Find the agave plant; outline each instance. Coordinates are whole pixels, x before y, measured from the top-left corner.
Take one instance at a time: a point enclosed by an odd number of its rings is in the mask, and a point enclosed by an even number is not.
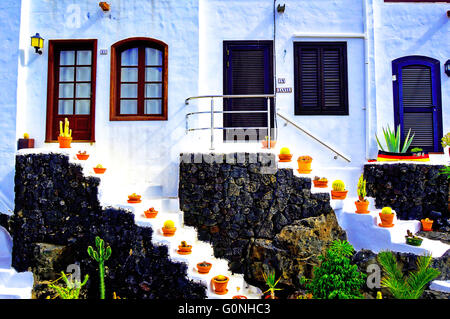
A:
[[[263,273],[264,280],[266,281],[266,285],[270,288],[264,292],[264,294],[268,292],[270,292],[270,297],[271,299],[275,299],[275,291],[279,290],[283,290],[279,288],[276,288],[276,286],[281,278],[281,276],[277,281],[275,275],[275,271],[271,271],[269,274]]]
[[[381,265],[386,275],[381,281],[381,285],[388,288],[396,299],[417,299],[421,297],[427,284],[439,276],[440,271],[430,267],[432,259],[430,255],[419,256],[417,259],[417,270],[410,273],[407,277],[403,274],[401,266],[398,263],[393,253],[389,251],[383,251],[378,254],[377,259]]]
[[[400,153],[405,153],[408,149],[413,140],[415,133],[410,138],[411,130],[410,128],[404,141],[402,149],[401,147],[400,126],[398,124],[396,131],[392,131],[388,124],[387,128],[383,128],[383,132],[386,143],[387,151],[391,152]],[[385,151],[378,138],[376,134],[376,139],[379,146],[382,151]]]

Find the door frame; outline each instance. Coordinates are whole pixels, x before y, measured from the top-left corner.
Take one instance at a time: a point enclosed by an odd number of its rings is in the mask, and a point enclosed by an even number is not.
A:
[[[260,45],[268,48],[269,55],[265,64],[265,66],[267,62],[268,67],[268,71],[267,69],[269,80],[265,86],[265,90],[269,93],[263,93],[265,94],[275,94],[274,71],[274,45],[273,40],[223,40],[223,95],[231,95],[229,91],[232,86],[232,80],[228,71],[227,63],[229,62],[228,59],[227,49],[234,47],[251,48]],[[271,118],[272,138],[275,134],[274,129],[276,127],[275,120],[275,99],[270,98],[271,108]],[[223,99],[223,110],[227,110],[228,106],[228,99]],[[224,130],[224,137],[223,142],[230,142],[225,139],[226,134],[226,130]],[[224,128],[225,126],[226,118],[224,113],[223,120]]]
[[[433,143],[434,145],[433,150],[429,150],[429,152],[444,152],[439,139],[443,136],[442,113],[441,82],[440,61],[426,56],[413,55],[399,58],[392,61],[392,75],[397,77],[393,84],[394,119],[395,128],[400,124],[401,134],[401,140],[404,141],[403,124],[403,115],[404,113],[403,104],[399,102],[403,95],[402,88],[400,84],[402,79],[402,73],[400,71],[404,66],[415,65],[422,65],[429,66],[431,70],[432,83],[433,101],[434,106],[433,111]],[[418,111],[422,110],[418,107]]]
[[[55,107],[55,97],[57,92],[55,89],[56,70],[55,69],[55,51],[65,47],[71,47],[79,45],[92,45],[92,57],[91,98],[91,121],[90,119],[91,136],[91,140],[74,140],[71,142],[95,142],[95,109],[96,93],[97,45],[97,39],[65,39],[63,40],[49,40],[48,58],[47,93],[46,131],[46,135],[45,142],[48,143],[56,142],[58,141],[52,138],[52,133],[53,121],[55,117],[54,111]]]

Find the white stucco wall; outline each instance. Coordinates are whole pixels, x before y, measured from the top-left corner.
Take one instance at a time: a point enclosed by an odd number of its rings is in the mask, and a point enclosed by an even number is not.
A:
[[[0,29],[0,41],[2,50],[0,50],[0,156],[0,212],[7,213],[7,209],[13,209],[14,193],[14,169],[16,142],[16,108],[17,86],[17,75],[19,56],[18,46],[19,39],[21,4],[21,0],[4,0],[0,2],[0,21],[2,21],[2,25]]]
[[[198,0],[169,0],[163,1],[151,0],[110,0],[111,11],[107,13],[102,12],[97,1],[85,0],[80,1],[64,0],[24,0],[27,7],[24,19],[28,22],[22,29],[22,37],[28,40],[21,42],[21,49],[25,51],[25,61],[21,68],[21,76],[20,81],[23,85],[19,97],[18,108],[23,109],[28,116],[21,118],[17,131],[17,138],[27,131],[36,141],[36,147],[43,147],[45,138],[48,50],[48,39],[98,39],[96,91],[95,138],[96,136],[95,150],[102,160],[102,164],[119,174],[118,183],[131,181],[135,178],[164,185],[169,195],[176,195],[179,147],[184,137],[184,98],[197,93],[198,79]],[[169,50],[168,75],[168,121],[127,121],[113,122],[109,121],[110,79],[110,46],[119,40],[139,36],[155,38],[168,44]],[[42,57],[37,55],[29,44],[29,37],[37,32],[46,40]],[[99,55],[100,49],[108,49],[108,55]],[[163,173],[167,168],[169,173]],[[75,144],[74,147],[83,147]]]
[[[382,0],[375,0],[374,3],[376,79],[377,110],[378,118],[377,125],[380,132],[382,126],[388,124],[393,127],[394,119],[392,73],[392,61],[403,56],[416,55],[422,55],[439,60],[441,64],[441,81],[443,128],[444,134],[450,131],[450,79],[444,72],[444,64],[450,57],[450,18],[445,14],[450,8],[450,4],[446,3],[386,3]]]

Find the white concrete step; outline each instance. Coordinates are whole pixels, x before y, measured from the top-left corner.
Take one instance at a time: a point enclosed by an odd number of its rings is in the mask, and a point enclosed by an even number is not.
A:
[[[430,289],[433,290],[442,292],[446,293],[450,293],[450,280],[445,280],[447,281],[441,280],[433,280],[430,285]]]
[[[413,220],[400,220],[395,217],[393,222],[394,226],[390,228],[385,228],[378,226],[381,221],[378,214],[381,210],[374,207],[372,198],[368,200],[372,203],[369,206],[370,214],[359,214],[355,213],[356,208],[354,203],[357,198],[348,198],[344,200],[331,200],[331,204],[336,214],[339,224],[347,233],[348,240],[356,250],[369,249],[376,253],[385,250],[407,253],[412,253],[417,255],[430,254],[435,258],[440,257],[450,248],[450,246],[441,242],[424,238],[422,244],[418,247],[406,244],[405,237],[408,229],[414,234],[421,230],[421,221]]]

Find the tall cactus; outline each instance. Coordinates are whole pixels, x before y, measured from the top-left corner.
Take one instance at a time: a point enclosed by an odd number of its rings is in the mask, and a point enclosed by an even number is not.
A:
[[[97,249],[97,251],[93,249],[90,245],[87,250],[90,257],[99,263],[99,269],[100,291],[100,298],[105,300],[105,290],[104,277],[105,273],[104,262],[110,258],[111,254],[111,247],[109,246],[105,247],[104,240],[97,236],[96,235],[95,242]]]

